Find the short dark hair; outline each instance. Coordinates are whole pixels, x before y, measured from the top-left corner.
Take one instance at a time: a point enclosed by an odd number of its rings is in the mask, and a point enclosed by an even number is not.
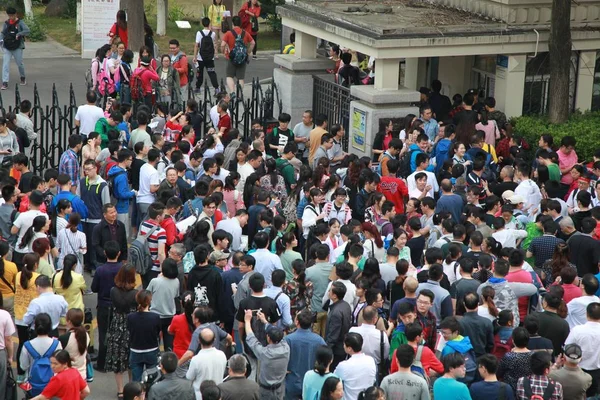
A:
[[[460,330],[460,324],[456,317],[450,316],[452,317],[447,317],[443,319],[439,325],[440,329],[448,329],[452,332],[459,332]]]
[[[551,353],[538,351],[539,352],[533,352],[530,359],[530,366],[531,370],[534,375],[545,375],[546,370],[549,369],[552,363],[552,358]]]
[[[491,354],[485,354],[477,358],[477,362],[478,366],[480,366],[484,367],[489,374],[496,374],[498,367],[498,361],[497,357]]]
[[[400,367],[405,368],[409,368],[412,364],[414,360],[415,356],[415,352],[412,346],[408,344],[402,344],[397,348],[396,353],[396,357]]]
[[[363,340],[362,336],[358,333],[352,332],[350,332],[345,335],[344,340],[344,344],[345,346],[350,348],[355,352],[360,352],[362,349],[363,344]]]
[[[512,337],[514,344],[518,347],[522,348],[527,347],[530,337],[528,330],[522,327],[517,327],[513,330],[512,335]]]
[[[265,282],[265,278],[264,277],[261,273],[257,272],[256,271],[249,279],[249,285],[252,291],[253,292],[257,293],[262,291],[264,287]]]
[[[338,299],[339,300],[343,300],[347,292],[347,288],[346,287],[342,282],[336,281],[331,284],[331,291]]]
[[[165,371],[167,373],[174,373],[177,368],[178,360],[177,356],[174,352],[168,351],[161,354],[160,363],[162,367]]]
[[[447,373],[451,371],[449,370],[455,369],[465,364],[465,360],[461,353],[456,352],[445,355],[442,359],[442,363],[444,367],[444,372]]]

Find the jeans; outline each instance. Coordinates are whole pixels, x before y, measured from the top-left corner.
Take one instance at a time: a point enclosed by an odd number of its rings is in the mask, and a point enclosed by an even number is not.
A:
[[[129,360],[132,376],[132,382],[141,382],[144,369],[148,369],[152,368],[156,366],[158,362],[158,356],[159,352],[158,349],[152,351],[141,353],[137,353],[133,351],[130,351],[130,356]]]
[[[586,396],[589,398],[595,396],[599,394],[600,374],[600,369],[592,370],[587,370],[583,369],[583,371],[590,375],[592,378],[592,383],[591,385],[586,392]]]
[[[214,89],[218,89],[219,85],[218,84],[218,79],[215,70],[214,60],[204,61],[197,60],[197,73],[196,88],[200,89],[203,83],[204,79],[204,68],[206,68],[207,73],[212,85]]]
[[[129,214],[117,214],[117,220],[122,222],[125,226],[126,235],[126,239],[124,240],[129,240],[130,230],[130,226],[131,224],[129,218]]]
[[[236,350],[236,354],[241,354],[243,351],[243,340],[241,336],[240,337],[239,329],[235,329],[235,327],[233,331],[234,335],[235,345]]]
[[[162,318],[162,316],[160,320],[161,322],[161,329],[163,341],[163,345],[164,351],[172,351],[173,347],[173,344],[174,336],[172,335],[168,332],[168,328],[172,321],[173,317]]]
[[[137,203],[138,211],[138,216],[140,223],[146,220],[150,203]],[[139,229],[139,224],[138,227]]]
[[[180,106],[181,105],[187,104],[189,94],[188,91],[189,93],[188,87],[189,89],[189,84],[187,84],[185,85],[180,87],[181,98],[179,102],[180,102]],[[182,108],[185,109],[185,108],[186,107]]]
[[[106,342],[105,344],[106,339],[107,331],[109,327],[109,315],[110,311],[109,307],[103,306],[97,306],[97,321],[99,340],[98,347],[98,351],[97,366],[101,369],[105,369],[105,362],[107,349]]]
[[[5,349],[1,349],[3,350],[0,350],[0,391],[4,396],[6,388],[7,372],[7,352]],[[8,341],[8,345],[12,345],[12,342],[7,337]]]
[[[23,62],[23,49],[9,50],[3,47],[4,56],[3,61],[2,79],[3,83],[9,83],[10,66],[10,61],[13,56],[18,67],[19,73],[21,78],[25,78],[25,70]]]

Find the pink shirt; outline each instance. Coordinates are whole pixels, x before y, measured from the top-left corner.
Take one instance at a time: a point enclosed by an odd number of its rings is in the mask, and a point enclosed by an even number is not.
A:
[[[578,157],[575,151],[571,151],[571,153],[567,154],[563,153],[560,149],[556,152],[559,158],[559,168],[562,170],[567,168],[570,170],[578,161]],[[560,182],[569,185],[574,181],[569,171],[568,173],[563,174]]]
[[[15,326],[10,315],[7,311],[0,309],[0,350],[4,350],[6,341],[11,342],[10,337],[15,334],[16,331]]]
[[[521,270],[510,272],[507,274],[506,279],[508,282],[531,283],[533,282],[532,274],[530,272],[521,269]],[[519,298],[518,302],[520,318],[523,321],[527,315],[529,301],[529,297],[525,296]],[[537,281],[539,281],[536,276]]]
[[[496,140],[500,138],[500,133],[494,120],[489,120],[487,125],[483,125],[480,121],[476,126],[476,130],[480,130],[485,132],[485,138],[484,140],[487,144],[495,147]]]

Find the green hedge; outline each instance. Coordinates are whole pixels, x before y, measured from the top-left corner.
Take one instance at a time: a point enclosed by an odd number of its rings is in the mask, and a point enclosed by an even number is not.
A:
[[[554,144],[558,147],[561,139],[565,136],[570,135],[575,137],[577,141],[576,150],[580,161],[591,161],[594,151],[600,147],[600,112],[588,112],[584,114],[578,113],[574,113],[565,124],[551,124],[546,116],[524,116],[515,118],[511,120],[514,127],[515,134],[524,137],[530,145],[532,150],[536,149],[541,134],[548,133],[552,135],[554,139]]]

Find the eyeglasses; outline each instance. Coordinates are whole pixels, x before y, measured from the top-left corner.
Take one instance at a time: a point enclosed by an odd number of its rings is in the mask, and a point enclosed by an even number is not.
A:
[[[422,305],[431,305],[431,303],[427,301],[419,300],[417,300],[416,303]]]

